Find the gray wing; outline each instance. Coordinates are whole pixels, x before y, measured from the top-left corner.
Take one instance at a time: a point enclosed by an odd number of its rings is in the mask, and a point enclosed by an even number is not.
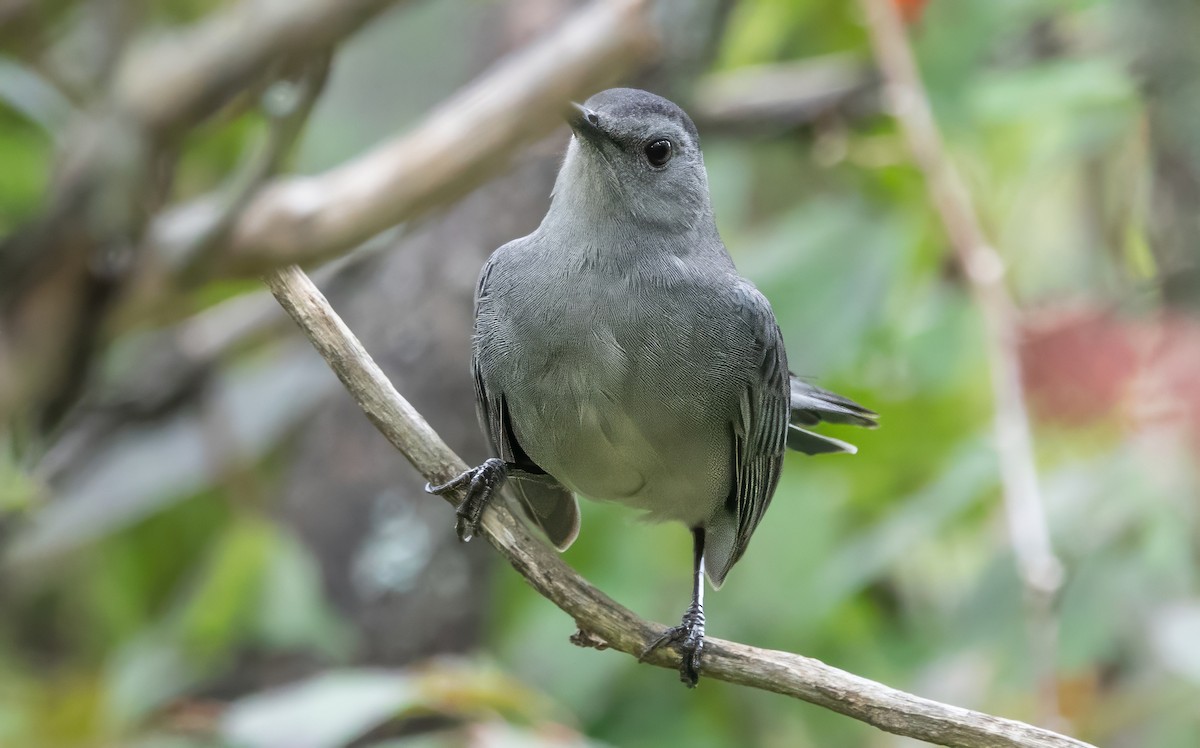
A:
[[[802,380],[791,374],[790,381],[790,425],[787,438],[787,447],[810,455],[843,452],[854,454],[858,450],[855,446],[843,441],[811,431],[807,428],[823,422],[875,428],[878,424],[876,413],[847,398]]]
[[[734,443],[733,463],[734,473],[731,495],[706,526],[706,570],[711,583],[719,588],[732,565],[743,555],[752,535],[768,506],[778,482],[786,446],[790,409],[789,375],[783,340],[768,302],[754,287],[744,282],[737,289],[740,313],[755,335],[752,348],[753,363],[731,426]]]
[[[539,467],[522,450],[513,433],[504,393],[488,383],[480,362],[483,356],[501,354],[483,349],[490,336],[480,334],[480,325],[489,324],[490,317],[479,315],[480,307],[488,302],[490,274],[499,256],[498,250],[482,268],[476,294],[476,331],[473,344],[472,366],[478,417],[497,456],[510,465],[516,465],[524,474],[512,476],[509,482],[528,520],[542,531],[559,550],[567,549],[577,537],[580,524],[578,504],[574,494]]]

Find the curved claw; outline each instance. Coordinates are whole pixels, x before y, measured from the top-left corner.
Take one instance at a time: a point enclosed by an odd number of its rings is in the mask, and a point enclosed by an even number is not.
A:
[[[487,463],[483,463],[485,464],[475,468],[470,468],[457,476],[442,484],[435,486],[427,482],[424,489],[427,493],[442,495],[457,489],[471,481],[479,471],[481,471]]]
[[[476,534],[484,510],[497,489],[507,478],[507,467],[502,460],[492,458],[477,467],[469,469],[443,484],[436,486],[426,483],[425,490],[429,493],[443,495],[466,486],[465,496],[456,509],[456,531],[461,541],[469,542]]]

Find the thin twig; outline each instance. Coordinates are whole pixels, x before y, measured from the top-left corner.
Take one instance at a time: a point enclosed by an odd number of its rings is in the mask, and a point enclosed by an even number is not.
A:
[[[761,649],[708,637],[705,650],[704,676],[795,697],[862,721],[886,731],[941,745],[969,748],[1088,748],[1086,743],[1027,724],[945,704],[909,694],[792,653]],[[467,468],[418,413],[397,391],[308,277],[298,268],[289,266],[265,278],[273,294],[327,362],[375,426],[430,483],[441,483]],[[531,535],[530,531],[498,501],[485,512],[481,531],[537,591],[572,617],[582,633],[572,640],[636,655],[663,630],[643,620],[599,591],[563,562],[554,551]],[[677,669],[679,656],[665,648],[650,654],[648,663]],[[447,514],[447,533],[452,522]]]
[[[1029,608],[1035,666],[1043,669],[1042,686],[1046,722],[1059,718],[1054,673],[1057,656],[1058,624],[1052,608],[1064,581],[1064,568],[1054,553],[1039,487],[1029,419],[1021,378],[1016,336],[1015,305],[1005,285],[1003,261],[987,240],[965,184],[947,154],[903,24],[891,0],[861,0],[866,11],[872,45],[885,80],[892,111],[924,176],[929,194],[949,238],[957,262],[983,315],[993,388],[996,442],[1010,539]]]

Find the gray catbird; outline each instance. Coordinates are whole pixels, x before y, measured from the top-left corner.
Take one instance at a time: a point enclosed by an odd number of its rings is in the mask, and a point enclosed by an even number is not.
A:
[[[692,602],[679,625],[668,630],[642,654],[672,643],[682,652],[681,679],[690,686],[697,682],[704,636],[703,576],[718,588],[746,548],[775,491],[786,446],[811,454],[854,451],[853,446],[805,429],[822,421],[874,426],[876,415],[854,402],[790,376],[781,335],[767,300],[736,271],[715,225],[697,129],[689,117],[671,101],[638,89],[611,89],[573,106],[568,122],[574,133],[554,187],[550,209],[537,230],[494,251],[482,270],[477,288],[473,367],[479,416],[498,456],[429,491],[440,493],[466,488],[466,496],[457,511],[459,536],[469,540],[493,491],[510,477],[526,514],[560,550],[570,545],[580,529],[576,494],[639,508],[652,521],[678,520],[691,529],[695,541]]]

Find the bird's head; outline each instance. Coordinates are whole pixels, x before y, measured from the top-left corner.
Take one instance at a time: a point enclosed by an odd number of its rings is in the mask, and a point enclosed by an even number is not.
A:
[[[680,107],[665,98],[638,89],[616,88],[597,93],[582,104],[572,104],[567,120],[574,134],[555,188],[556,201],[563,199],[576,214],[587,211],[606,214],[615,219],[679,231],[712,221],[708,185],[695,124]]]

